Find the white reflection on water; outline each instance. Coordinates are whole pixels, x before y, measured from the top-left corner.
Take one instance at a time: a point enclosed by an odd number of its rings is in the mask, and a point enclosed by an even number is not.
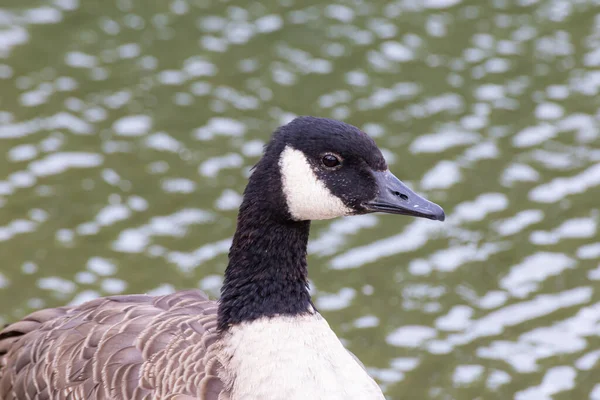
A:
[[[536,360],[555,356],[561,353],[567,353],[579,351],[587,345],[582,337],[592,334],[595,330],[600,316],[598,305],[590,307],[584,307],[574,316],[549,327],[541,327],[525,333],[520,336],[517,341],[495,340],[477,350],[479,357],[504,360],[517,370],[521,372],[531,372],[537,369]],[[505,327],[514,326],[551,313],[559,309],[587,303],[591,299],[592,290],[588,287],[581,287],[556,294],[536,296],[533,300],[509,305],[491,313],[476,321],[460,335],[451,335],[445,340],[449,344],[471,343],[476,338],[487,336],[494,336],[502,333]]]
[[[1,272],[0,273],[0,288],[4,288],[8,286],[9,282],[8,278]]]
[[[435,325],[437,329],[444,331],[460,331],[464,329],[469,326],[470,322],[472,316],[474,311],[471,307],[464,305],[456,305],[450,309],[450,310],[447,314],[436,319]]]
[[[382,53],[389,59],[396,62],[405,62],[414,59],[414,51],[409,47],[403,44],[396,41],[389,41],[382,43],[381,48]]]
[[[242,145],[242,151],[245,156],[250,157],[256,157],[261,155],[263,150],[264,144],[265,143],[259,140],[251,140],[246,142]]]
[[[159,296],[169,294],[174,292],[175,290],[174,286],[170,284],[161,284],[155,288],[150,290],[145,293],[152,296]]]
[[[551,231],[535,231],[531,233],[530,238],[531,242],[538,245],[548,245],[555,244],[565,239],[582,238],[586,238],[595,236],[597,229],[597,225],[595,220],[591,218],[574,218],[565,221],[558,227]]]
[[[94,67],[98,65],[97,57],[92,55],[77,51],[73,51],[67,53],[65,57],[65,64],[74,68],[90,68]]]
[[[110,204],[99,210],[99,211],[95,219],[98,224],[102,226],[106,226],[111,225],[119,221],[128,219],[131,215],[131,210],[126,206],[122,204]]]
[[[30,135],[39,131],[40,130],[41,120],[37,119],[35,120],[20,122],[2,124],[2,130],[0,130],[0,139],[16,138],[17,137]]]
[[[535,110],[535,114],[536,118],[544,120],[551,119],[558,119],[564,115],[564,109],[561,105],[554,103],[549,102],[545,102],[538,105]]]
[[[449,213],[448,221],[450,222],[481,221],[482,220],[492,213],[504,210],[508,207],[508,200],[507,196],[501,193],[485,193],[480,195],[473,201],[465,201],[457,205],[453,212]]]
[[[53,276],[41,278],[37,281],[37,285],[40,289],[47,290],[51,290],[57,295],[61,297],[65,297],[74,292],[76,288],[76,284],[71,281],[60,277]]]
[[[387,385],[388,384],[398,382],[404,379],[404,375],[402,372],[392,369],[368,368],[368,372],[371,376],[379,381],[381,387],[384,391]]]
[[[37,180],[30,172],[22,171],[17,171],[9,176],[8,179],[12,185],[16,188],[24,188],[33,186]]]
[[[397,254],[416,250],[426,244],[429,236],[439,229],[429,222],[431,221],[415,220],[408,225],[402,233],[379,240],[367,245],[353,248],[332,258],[330,262],[331,268],[336,269],[346,269],[357,268],[363,265],[374,262],[382,258]]]
[[[461,181],[461,173],[459,165],[453,161],[443,160],[434,165],[428,172],[426,172],[421,181],[421,186],[424,190],[441,189],[446,189]]]
[[[93,133],[93,129],[92,125],[76,116],[70,113],[66,112],[59,112],[45,120],[46,127],[44,128],[48,129],[63,130],[69,131],[75,134],[89,134]]]
[[[228,153],[221,156],[213,157],[208,159],[201,164],[198,169],[200,174],[206,177],[216,177],[222,169],[233,169],[241,167],[243,164],[243,158],[239,154],[235,153]]]
[[[148,133],[152,125],[152,120],[150,116],[144,115],[129,115],[131,116],[124,117],[114,122],[112,127],[115,133],[122,136],[140,136]]]
[[[413,82],[400,82],[388,88],[375,88],[369,97],[357,100],[357,105],[360,110],[378,109],[401,99],[413,98],[421,91],[420,86]]]
[[[227,254],[231,245],[231,238],[221,240],[211,243],[206,243],[199,248],[190,252],[172,251],[166,254],[166,259],[170,262],[175,264],[182,272],[189,272],[201,265],[205,262],[215,258],[216,256]]]
[[[96,274],[102,276],[109,276],[115,274],[116,270],[116,266],[110,261],[104,258],[100,257],[93,257],[88,260],[87,265],[87,269]]]
[[[499,290],[494,290],[488,292],[483,296],[476,300],[475,302],[479,308],[484,309],[494,309],[499,307],[505,304],[509,296],[507,292]]]
[[[565,198],[569,195],[582,193],[592,187],[600,185],[600,164],[596,164],[589,167],[581,173],[565,178],[563,177],[555,178],[548,183],[542,184],[532,189],[529,193],[529,198],[533,201],[544,203],[553,203]]]
[[[215,208],[222,210],[237,210],[242,202],[242,195],[231,189],[225,189],[218,198],[215,203]]]
[[[481,365],[458,365],[455,369],[452,379],[455,385],[467,385],[476,381],[481,378],[484,372],[484,367]]]
[[[124,292],[127,288],[128,284],[123,280],[115,278],[108,278],[102,280],[100,286],[103,291],[108,294],[119,294]]]
[[[225,136],[236,137],[244,135],[247,127],[239,121],[230,118],[218,117],[214,117],[209,120],[207,124],[195,130],[194,135],[197,139],[205,141],[213,139],[216,136]]]
[[[213,298],[218,298],[220,294],[219,292],[223,282],[223,275],[208,275],[201,279],[198,285],[200,289],[204,291],[208,294],[214,296]]]
[[[415,326],[407,325],[399,328],[391,333],[386,340],[390,345],[402,347],[418,347],[424,345],[433,353],[449,353],[456,346],[471,343],[478,338],[498,335],[507,327],[520,324],[553,312],[561,308],[582,304],[589,301],[591,294],[591,288],[582,287],[555,294],[538,296],[530,301],[512,304],[492,312],[479,319],[471,320],[469,308],[457,308],[440,320],[441,329],[461,332],[449,334],[445,339],[434,339],[439,335],[435,329],[425,326]],[[518,342],[494,341],[488,346],[480,347],[477,351],[478,356],[484,358],[503,359],[519,371],[530,371],[536,368],[535,359],[550,357],[558,353],[577,351],[586,346],[578,336],[591,334],[600,318],[599,304],[581,310],[576,316],[550,328],[540,328],[522,336]],[[556,346],[545,351],[539,351],[531,345],[538,342],[540,346],[548,346],[548,336],[543,332],[554,335]],[[571,335],[569,340],[563,340],[566,334]]]
[[[586,245],[581,246],[577,251],[577,257],[581,259],[589,259],[600,258],[600,242],[596,242],[598,243],[594,243]]]
[[[375,327],[379,325],[379,319],[377,316],[373,315],[365,315],[363,316],[358,318],[354,320],[352,324],[356,328],[361,329],[366,328]]]
[[[69,303],[68,305],[71,306],[76,306],[86,302],[97,298],[101,296],[102,295],[98,292],[94,290],[85,290],[76,294],[73,298]]]
[[[528,400],[532,399],[541,400],[552,400],[552,395],[556,394],[563,391],[574,388],[575,384],[576,372],[572,366],[557,366],[549,369],[546,373],[540,385],[530,387],[525,390],[515,394],[515,400]]]
[[[167,192],[174,193],[184,193],[186,194],[194,192],[196,189],[196,183],[190,179],[182,178],[175,178],[173,179],[164,179],[162,182],[162,189]]]
[[[550,277],[559,275],[566,269],[575,267],[575,260],[562,253],[544,252],[538,252],[525,258],[520,264],[511,267],[509,272],[500,280],[499,285],[510,292],[513,296],[520,297],[524,297],[539,289],[539,284]]]
[[[0,26],[0,56],[7,56],[11,51],[15,47],[22,44],[26,43],[29,39],[29,34],[27,30],[19,26],[11,26],[7,28]],[[6,14],[4,15],[0,14],[0,17],[6,18]],[[4,12],[1,9],[0,12]]]
[[[586,143],[590,143],[600,135],[600,125],[597,118],[596,121],[593,116],[581,113],[572,113],[559,121],[558,125],[560,130],[564,132],[572,131],[576,131],[576,138],[578,142]]]
[[[98,280],[98,276],[91,272],[87,271],[81,271],[77,273],[76,273],[74,278],[75,282],[76,282],[82,285],[88,285],[93,284]]]
[[[557,134],[558,130],[554,125],[544,123],[536,126],[530,126],[519,132],[514,135],[512,141],[514,146],[519,147],[531,147],[539,144],[546,141],[551,138],[552,138]]]
[[[166,132],[158,132],[147,137],[145,142],[147,147],[162,151],[166,151],[176,153],[180,151],[183,147],[182,143],[181,143]]]
[[[321,293],[316,299],[315,304],[317,308],[324,311],[339,310],[346,308],[350,305],[351,301],[355,298],[356,294],[355,289],[351,288],[343,288],[336,293],[329,294]]]
[[[486,381],[486,386],[491,389],[495,390],[501,386],[510,382],[511,382],[512,378],[507,372],[499,370],[492,370],[489,375]]]
[[[450,272],[455,270],[471,261],[485,261],[492,255],[506,249],[506,245],[501,243],[484,243],[479,246],[474,243],[470,243],[465,245],[458,245],[444,249],[437,250],[426,259],[415,259],[410,262],[408,266],[410,272],[416,275],[428,275],[434,270],[446,272]]]
[[[116,241],[114,241],[112,246],[115,251],[130,253],[135,253],[142,252],[151,242],[152,236],[168,236],[179,237],[184,236],[189,225],[198,224],[203,224],[211,221],[215,218],[213,214],[200,209],[183,209],[167,216],[153,217],[148,223],[137,228],[130,228],[122,231]]]
[[[391,360],[390,365],[394,368],[404,372],[408,371],[413,370],[419,365],[419,359],[411,357],[398,357],[400,358],[395,358]]]
[[[577,162],[573,154],[567,152],[550,151],[538,149],[531,152],[531,157],[537,162],[541,164],[548,169],[567,170],[574,166]]]
[[[514,235],[522,231],[526,228],[543,220],[544,214],[541,210],[532,209],[519,212],[512,217],[499,221],[494,224],[497,232],[503,236],[509,236]]]
[[[37,222],[23,219],[16,219],[3,226],[0,226],[0,242],[9,240],[15,236],[26,233],[34,232],[36,227],[38,224]]]
[[[490,141],[491,142],[482,142],[474,145],[465,150],[464,155],[464,159],[470,163],[473,163],[482,160],[498,158],[500,154],[500,152],[496,144]]]
[[[590,394],[589,400],[600,400],[600,384],[596,384]]]
[[[600,350],[594,350],[587,353],[575,361],[575,365],[577,369],[584,370],[590,370],[597,365],[600,358]]]
[[[184,83],[186,79],[186,77],[182,71],[176,70],[165,70],[158,73],[158,80],[161,84],[166,85],[172,85],[176,86],[180,85]]]
[[[403,347],[417,347],[429,340],[437,336],[436,330],[430,327],[413,325],[405,325],[391,332],[386,338],[386,342],[392,346]]]
[[[512,186],[516,182],[534,182],[539,180],[539,172],[532,167],[526,164],[518,163],[513,163],[503,170],[501,178],[501,181],[504,186]]]
[[[334,254],[347,243],[348,237],[356,234],[365,228],[370,228],[377,225],[377,216],[370,214],[357,216],[338,219],[333,221],[322,231],[312,233],[308,248],[309,254],[317,254],[323,256]]]
[[[283,21],[280,15],[274,14],[270,14],[261,17],[256,20],[255,23],[257,30],[262,33],[268,33],[273,32],[279,30],[283,27]]]
[[[478,141],[480,137],[477,133],[454,130],[455,129],[445,129],[437,133],[425,135],[421,135],[413,141],[409,149],[414,153],[439,153],[453,147],[462,146],[474,143]]]
[[[104,159],[100,154],[80,152],[62,152],[48,155],[42,159],[30,162],[28,169],[37,176],[57,175],[63,173],[67,170],[73,168],[90,168],[100,166]]]

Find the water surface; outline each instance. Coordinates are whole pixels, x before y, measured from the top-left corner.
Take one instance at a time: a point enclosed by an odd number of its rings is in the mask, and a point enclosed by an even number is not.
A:
[[[393,172],[428,198],[444,206],[448,217],[445,223],[399,217],[370,215],[313,224],[309,265],[316,304],[348,347],[360,357],[391,399],[600,399],[598,372],[600,365],[600,237],[598,233],[600,184],[600,0],[498,0],[483,2],[452,0],[342,1],[336,2],[287,0],[256,2],[194,0],[150,1],[4,0],[0,16],[0,322],[11,322],[38,308],[78,303],[97,296],[121,293],[162,293],[197,286],[217,296],[240,199],[249,172],[274,128],[297,115],[309,114],[345,120],[369,132],[383,149]]]

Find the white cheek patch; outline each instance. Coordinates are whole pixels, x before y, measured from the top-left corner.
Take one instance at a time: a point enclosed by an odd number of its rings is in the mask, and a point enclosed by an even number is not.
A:
[[[293,218],[297,220],[318,220],[329,219],[351,214],[351,210],[345,206],[340,198],[332,194],[322,181],[318,179],[303,153],[287,145],[280,157],[279,164],[282,180],[283,192],[286,199],[289,211]]]

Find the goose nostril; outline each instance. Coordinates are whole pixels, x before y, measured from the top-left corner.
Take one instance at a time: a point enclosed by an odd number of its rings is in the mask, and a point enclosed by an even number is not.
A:
[[[401,198],[401,199],[405,201],[408,200],[408,196],[397,191],[391,191],[393,195],[394,195]]]

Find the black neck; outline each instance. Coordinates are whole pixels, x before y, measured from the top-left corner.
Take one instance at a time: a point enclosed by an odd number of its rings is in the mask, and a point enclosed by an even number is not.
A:
[[[279,215],[275,215],[270,211],[268,195],[263,193],[263,199],[254,198],[247,190],[238,218],[238,224],[229,255],[229,263],[225,273],[218,313],[218,328],[222,331],[235,324],[260,318],[278,315],[297,315],[307,313],[311,304],[308,288],[307,265],[306,258],[310,221],[292,221]]]

